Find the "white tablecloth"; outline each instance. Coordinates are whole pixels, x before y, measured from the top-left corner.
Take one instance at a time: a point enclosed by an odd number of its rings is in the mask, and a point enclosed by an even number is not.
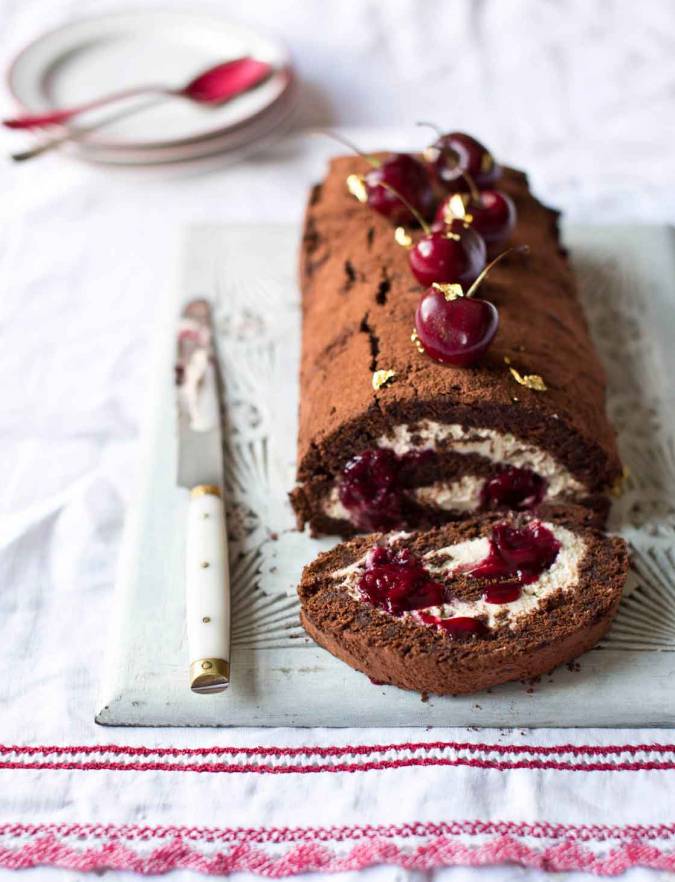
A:
[[[613,873],[641,863],[661,870],[630,869],[629,880],[664,878],[675,868],[673,855],[675,755],[670,732],[370,731],[174,731],[100,730],[91,719],[122,522],[131,495],[154,309],[169,280],[176,231],[189,222],[299,221],[308,184],[319,175],[332,146],[299,133],[246,164],[216,173],[173,169],[160,174],[86,167],[53,155],[22,167],[0,166],[0,373],[4,403],[0,411],[0,563],[0,868],[45,861],[68,869],[28,869],[27,877],[73,879],[75,870],[109,866],[150,872],[185,867],[209,871],[254,870],[271,874],[320,867],[351,872],[381,859],[407,867],[369,869],[370,878],[418,878],[443,863],[516,861],[528,868],[436,870],[433,878],[535,879],[547,869]],[[269,3],[247,4],[247,16],[285,33],[308,84],[301,120],[396,125],[396,129],[348,132],[365,148],[418,146],[421,133],[408,124],[422,115],[481,134],[501,158],[528,167],[538,192],[579,220],[672,220],[675,216],[675,166],[671,146],[673,71],[668,4],[495,2]],[[5,57],[42,28],[82,11],[79,3],[7,0],[0,8],[0,43]],[[261,748],[248,755],[207,751],[241,745]],[[103,2],[88,6],[89,13],[118,6]],[[229,1],[218,8],[241,11]],[[400,745],[386,752],[373,745]]]

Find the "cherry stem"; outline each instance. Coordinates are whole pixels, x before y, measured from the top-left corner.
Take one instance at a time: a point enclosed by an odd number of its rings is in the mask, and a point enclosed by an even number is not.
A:
[[[328,137],[337,142],[342,144],[369,163],[374,168],[379,168],[381,164],[375,157],[365,154],[352,142],[343,136],[329,130],[322,129],[318,129],[317,132]]]
[[[508,255],[512,253],[528,254],[530,249],[528,245],[523,245],[510,248],[496,256],[481,272],[470,287],[464,296],[468,298],[473,296],[475,292],[485,278],[495,265]]]
[[[460,173],[462,178],[464,179],[469,189],[471,200],[474,204],[480,205],[481,199],[480,191],[473,178],[468,172],[465,171]]]
[[[422,121],[415,122],[417,126],[427,127],[430,128],[436,133],[439,138],[443,138],[443,132],[435,123]]]
[[[391,191],[403,204],[412,214],[426,235],[431,234],[431,229],[425,220],[416,208],[395,188],[387,182],[381,181],[375,186],[380,186]]]

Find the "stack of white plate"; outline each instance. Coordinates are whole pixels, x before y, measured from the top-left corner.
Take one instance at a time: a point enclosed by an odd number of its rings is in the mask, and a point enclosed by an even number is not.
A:
[[[295,106],[296,90],[288,51],[277,39],[219,17],[200,13],[159,11],[113,15],[75,22],[41,36],[22,51],[10,67],[7,80],[20,112],[31,113],[72,106],[128,87],[157,84],[182,87],[194,76],[217,63],[248,55],[272,64],[275,72],[259,86],[221,106],[204,106],[179,97],[149,96],[115,104],[77,118],[68,129],[77,136],[65,148],[78,157],[91,161],[121,164],[151,164],[188,161],[223,154],[237,158],[287,129]],[[64,128],[50,130],[54,134],[63,134]],[[51,137],[43,131],[38,138]]]

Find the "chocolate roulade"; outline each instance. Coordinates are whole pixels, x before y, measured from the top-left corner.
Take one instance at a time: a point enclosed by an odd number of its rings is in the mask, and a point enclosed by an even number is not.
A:
[[[456,367],[436,361],[411,342],[416,306],[424,289],[410,273],[407,250],[395,242],[392,222],[357,201],[346,187],[347,176],[368,171],[364,158],[350,156],[335,158],[324,181],[313,188],[306,214],[300,264],[303,320],[297,484],[291,495],[300,527],[308,523],[313,532],[342,534],[432,525],[494,508],[535,511],[542,504],[572,503],[586,507],[589,523],[603,524],[608,508],[609,490],[622,474],[613,430],[605,414],[605,375],[593,346],[576,291],[575,277],[560,242],[557,212],[544,206],[531,194],[525,174],[505,167],[498,185],[514,202],[518,218],[508,246],[529,245],[528,254],[513,252],[497,264],[482,284],[480,297],[492,302],[499,311],[499,330],[490,348],[473,367]]]

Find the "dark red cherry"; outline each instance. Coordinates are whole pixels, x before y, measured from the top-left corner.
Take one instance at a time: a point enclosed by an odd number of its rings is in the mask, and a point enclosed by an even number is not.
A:
[[[433,450],[411,450],[399,456],[387,448],[372,448],[358,453],[349,460],[338,483],[338,494],[352,521],[359,529],[368,532],[379,530],[392,530],[407,523],[414,505],[404,491],[415,478],[416,472],[420,465],[435,458]]]
[[[560,544],[553,534],[540,522],[534,521],[521,528],[505,523],[497,524],[493,527],[490,539],[490,549],[486,558],[476,566],[465,572],[473,577],[488,580],[482,599],[491,604],[504,604],[513,602],[521,596],[523,586],[534,582],[554,564],[560,549]]]
[[[486,480],[481,492],[481,507],[488,510],[500,508],[508,508],[514,510],[526,510],[534,508],[543,500],[547,487],[547,481],[542,477],[530,469],[509,466],[502,469],[492,477]]]
[[[494,526],[490,540],[490,552],[484,560],[469,571],[470,575],[481,578],[527,584],[538,579],[542,572],[550,568],[556,559],[561,546],[553,534],[540,522],[534,521],[522,528],[514,527],[507,523],[501,523]]]
[[[420,284],[427,286],[437,283],[458,283],[464,285],[470,285],[484,269],[486,260],[486,248],[484,240],[474,230],[459,222],[424,235],[409,251],[409,263],[412,273]]]
[[[511,247],[498,255],[484,268],[466,292],[460,283],[433,283],[422,296],[418,304],[415,318],[417,339],[413,338],[418,347],[437,360],[459,366],[471,366],[486,352],[498,329],[499,319],[496,307],[488,301],[472,297],[475,292],[495,265],[512,253],[528,253],[529,246]]]
[[[436,626],[452,637],[463,636],[483,636],[488,632],[485,626],[480,620],[470,617],[463,617],[443,618],[424,612],[418,612],[417,616],[423,623]]]
[[[531,522],[525,530],[512,527],[507,524],[498,524],[493,528],[492,541],[494,548],[506,565],[521,572],[526,571],[535,571],[537,577],[544,570],[549,568],[556,559],[560,548],[560,544],[551,531],[539,522]]]
[[[433,172],[440,183],[452,191],[466,191],[470,186],[463,176],[466,172],[480,189],[491,187],[501,174],[501,170],[486,147],[470,135],[458,131],[441,135],[426,152]]]
[[[361,530],[372,531],[393,529],[402,523],[402,498],[399,482],[399,460],[395,453],[389,449],[368,449],[353,457],[344,468],[338,491],[341,502],[349,511],[355,523]]]
[[[476,298],[460,297],[448,300],[441,290],[431,287],[423,295],[417,307],[415,322],[418,338],[427,354],[438,361],[461,367],[471,366],[482,357],[490,345],[498,329],[499,319],[496,307],[488,301]]]
[[[431,449],[413,450],[399,456],[389,449],[372,448],[363,451],[353,457],[344,468],[338,484],[338,494],[341,502],[348,510],[353,523],[361,530],[368,531],[388,530],[402,526],[407,522],[410,511],[410,501],[404,491],[414,477],[420,465],[434,459],[435,455]]]
[[[484,602],[497,605],[514,602],[520,598],[522,591],[520,584],[516,581],[511,582],[507,581],[494,583],[488,585],[483,595]]]
[[[399,617],[405,612],[443,604],[446,599],[446,592],[443,585],[434,581],[423,565],[406,549],[395,552],[388,548],[376,546],[367,554],[365,571],[359,581],[358,586],[363,598],[377,608]]]
[[[448,224],[458,219],[467,223],[480,234],[488,245],[503,244],[509,237],[516,223],[516,211],[514,203],[508,195],[498,190],[482,190],[473,197],[469,194],[453,194],[445,198],[440,204],[436,213],[436,221]]]
[[[419,222],[414,212],[399,198],[398,193],[423,219],[428,219],[433,211],[434,195],[427,170],[422,163],[409,154],[393,154],[366,173],[364,179],[367,196],[367,204],[374,210],[388,218],[395,224],[410,225]]]

